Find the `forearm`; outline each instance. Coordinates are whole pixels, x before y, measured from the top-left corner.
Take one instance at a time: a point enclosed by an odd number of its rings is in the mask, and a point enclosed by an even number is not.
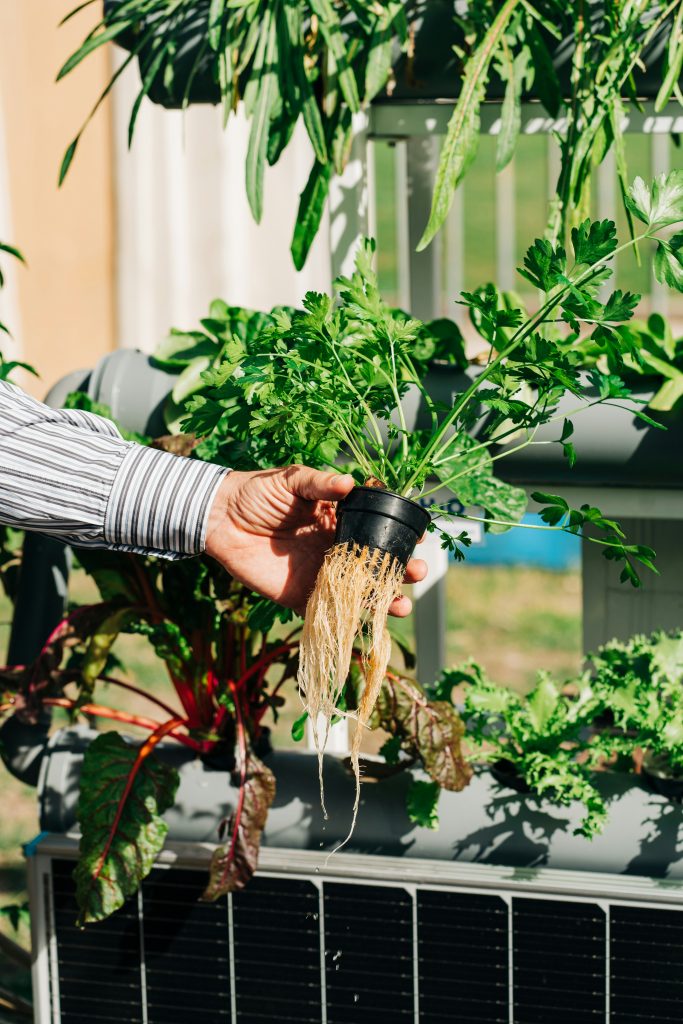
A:
[[[123,441],[113,423],[86,413],[52,410],[5,384],[0,389],[0,522],[48,534],[75,545],[105,547],[174,557],[203,551],[209,510],[226,471],[209,465]]]

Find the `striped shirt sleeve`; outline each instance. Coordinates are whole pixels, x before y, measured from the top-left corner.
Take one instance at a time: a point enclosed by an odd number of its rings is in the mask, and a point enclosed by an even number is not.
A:
[[[111,421],[81,410],[54,410],[26,395],[15,386],[0,380],[0,523],[51,535],[75,546],[98,547],[176,558],[203,552],[207,525],[213,499],[228,470],[125,441]]]

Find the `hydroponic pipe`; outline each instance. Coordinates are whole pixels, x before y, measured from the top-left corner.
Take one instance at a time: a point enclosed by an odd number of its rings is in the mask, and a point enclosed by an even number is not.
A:
[[[415,778],[426,778],[418,771],[405,771],[379,783],[364,782],[355,832],[344,850],[386,856],[508,865],[512,870],[546,867],[567,870],[629,874],[683,881],[683,852],[677,839],[683,820],[682,807],[646,789],[634,775],[597,773],[596,784],[610,809],[604,833],[592,840],[572,834],[585,812],[581,804],[566,808],[503,786],[486,770],[477,770],[470,785],[462,793],[441,792],[438,808],[440,824],[438,831],[414,826],[406,811],[406,792]],[[316,754],[292,750],[269,753],[264,759],[275,775],[277,788],[264,833],[264,844],[269,847],[332,851],[348,834],[355,787],[353,775],[339,758],[324,756],[325,795],[329,818],[322,817]],[[162,743],[156,752],[179,770],[180,783],[174,806],[164,815],[169,825],[168,840],[194,842],[218,842],[219,823],[233,811],[238,792],[230,773],[212,768],[178,745]],[[83,726],[59,732],[52,738],[44,759],[39,788],[41,829],[62,834],[74,828],[83,753],[94,734]]]

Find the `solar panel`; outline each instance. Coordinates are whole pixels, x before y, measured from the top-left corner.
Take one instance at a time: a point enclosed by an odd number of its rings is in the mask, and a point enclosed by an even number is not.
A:
[[[198,902],[207,877],[204,867],[162,866],[155,868],[137,896],[112,918],[82,930],[77,928],[72,859],[49,856],[45,912],[51,1024],[402,1024],[591,1024],[600,1020],[616,1024],[679,1024],[683,1017],[683,914],[680,909],[608,899],[474,890],[460,880],[432,882],[427,864],[423,880],[372,880],[351,869],[349,877],[262,870],[244,891],[213,903]]]

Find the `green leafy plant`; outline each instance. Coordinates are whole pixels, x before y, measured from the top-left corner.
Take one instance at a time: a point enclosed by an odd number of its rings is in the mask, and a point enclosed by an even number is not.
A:
[[[577,801],[584,804],[585,815],[574,833],[591,838],[602,830],[607,813],[603,799],[594,784],[592,773],[611,756],[617,741],[607,735],[593,732],[590,727],[603,707],[600,691],[595,689],[588,672],[569,685],[556,682],[548,673],[540,673],[533,689],[525,696],[490,681],[478,665],[470,663],[461,668],[445,673],[436,690],[450,694],[454,686],[466,684],[462,713],[472,760],[491,764],[513,773],[533,792],[565,807]]]
[[[527,506],[526,492],[503,481],[496,473],[498,461],[532,444],[560,444],[570,468],[576,460],[572,420],[557,409],[566,393],[576,398],[576,413],[606,402],[626,408],[654,427],[660,427],[642,409],[619,374],[585,373],[573,344],[585,334],[619,360],[634,347],[627,325],[640,297],[617,290],[602,301],[597,294],[610,276],[614,256],[644,239],[657,239],[658,251],[678,251],[668,229],[683,219],[682,172],[658,178],[650,191],[638,178],[629,193],[629,206],[645,226],[637,238],[618,244],[612,221],[583,222],[571,231],[571,252],[540,238],[528,250],[520,273],[545,294],[539,310],[528,318],[504,300],[492,284],[461,296],[489,347],[487,363],[464,378],[449,407],[435,403],[425,384],[426,365],[420,358],[424,325],[386,306],[379,292],[371,242],[360,247],[353,276],[337,281],[337,304],[328,295],[308,293],[302,312],[278,312],[272,325],[252,339],[232,339],[223,359],[203,374],[203,387],[189,400],[186,427],[202,437],[214,456],[240,468],[242,458],[278,465],[299,462],[351,471],[360,485],[367,482],[423,504],[434,517],[448,517],[448,504],[454,495],[465,509],[462,515],[498,532],[520,524]],[[391,655],[385,632],[387,611],[403,573],[399,564],[369,548],[360,551],[340,542],[329,552],[308,603],[297,679],[312,721],[329,723],[338,713],[354,641],[366,645],[367,687],[355,713],[362,726],[368,722]],[[621,580],[640,586],[639,566],[654,570],[654,552],[645,545],[629,544],[619,524],[588,504],[573,509],[562,496],[537,492],[543,523],[530,528],[565,531],[601,545],[605,556],[621,565]],[[428,426],[407,423],[405,408],[409,394],[419,397]],[[463,558],[467,539],[442,530],[443,544]],[[556,441],[535,440],[539,426],[557,423]],[[359,729],[350,753],[358,781]],[[316,743],[322,752],[328,725]]]
[[[303,265],[320,222],[332,172],[341,173],[350,155],[354,115],[361,111],[386,84],[390,73],[394,43],[408,46],[408,27],[404,0],[353,0],[343,5],[332,0],[254,0],[236,3],[222,0],[117,0],[105,4],[103,17],[61,69],[57,78],[63,78],[94,50],[111,41],[120,42],[130,51],[89,114],[88,122],[127,65],[137,56],[140,65],[141,87],[132,108],[128,132],[130,144],[142,100],[149,93],[184,108],[190,101],[197,76],[210,79],[209,96],[222,104],[225,123],[241,103],[251,124],[245,171],[247,197],[256,222],[262,217],[264,169],[267,164],[275,164],[288,144],[298,121],[303,121],[314,152],[314,163],[301,199],[291,250],[297,268]],[[60,173],[62,182],[73,159],[84,125],[65,153]],[[189,62],[187,57],[188,37],[193,40]]]
[[[652,313],[646,321],[634,320],[629,324],[633,339],[633,350],[621,354],[616,360],[613,353],[589,339],[585,339],[578,345],[585,367],[595,368],[606,374],[617,371],[631,387],[653,388],[654,393],[648,403],[647,408],[656,412],[670,412],[683,396],[683,338],[674,336],[671,323],[658,313]]]
[[[548,223],[548,237],[553,244],[563,241],[570,228],[589,216],[592,172],[614,148],[618,177],[629,218],[628,173],[623,132],[625,102],[638,107],[638,84],[634,76],[645,67],[651,42],[668,32],[655,110],[661,110],[673,95],[683,103],[679,82],[683,50],[682,16],[679,0],[664,4],[657,0],[589,5],[580,0],[559,4],[552,0],[508,0],[504,3],[487,0],[457,11],[454,17],[463,41],[456,46],[462,69],[462,83],[441,154],[430,217],[419,247],[426,247],[443,224],[457,189],[479,149],[480,111],[494,77],[505,83],[497,147],[497,170],[504,168],[513,156],[521,126],[521,100],[525,92],[537,98],[558,126],[556,133],[560,144],[560,167]],[[553,62],[553,51],[560,39],[572,41],[568,84],[561,83]]]
[[[187,107],[199,82],[203,97],[222,103],[225,122],[242,102],[251,125],[246,170],[247,195],[256,221],[262,215],[264,166],[276,163],[301,118],[313,147],[314,163],[300,200],[291,248],[296,267],[302,267],[320,223],[332,174],[342,172],[351,151],[354,116],[386,88],[391,91],[395,58],[401,50],[408,52],[407,75],[412,75],[416,47],[420,45],[419,23],[428,9],[424,0],[286,0],[231,3],[225,0],[107,0],[103,16],[58,73],[61,79],[100,46],[115,41],[130,51],[96,103],[88,122],[130,61],[139,60],[141,85],[131,111],[128,135],[131,142],[142,99],[147,95],[169,104]],[[661,80],[655,107],[659,111],[673,96],[682,101],[679,81],[683,56],[682,16],[679,1],[641,0],[587,6],[583,0],[560,3],[555,0],[489,0],[464,5],[453,2],[453,37],[460,87],[441,154],[430,218],[419,246],[426,246],[442,226],[457,187],[471,165],[478,149],[481,107],[492,86],[503,88],[496,166],[503,169],[514,154],[521,127],[521,102],[527,94],[538,100],[558,125],[561,165],[549,222],[549,235],[554,245],[589,214],[592,171],[614,147],[621,190],[626,197],[628,176],[622,124],[627,103],[638,105],[638,73],[646,66],[651,42],[665,35]],[[568,82],[559,80],[554,54],[560,42],[571,45]],[[59,178],[66,176],[83,129],[66,150]]]
[[[639,296],[617,290],[601,302],[596,291],[608,280],[615,255],[645,239],[657,239],[658,251],[674,250],[677,236],[667,239],[661,232],[683,219],[683,171],[658,178],[652,192],[637,178],[628,201],[645,226],[637,238],[618,245],[614,223],[585,221],[572,231],[571,254],[545,240],[534,241],[519,272],[546,295],[538,311],[528,317],[506,303],[492,284],[462,296],[491,352],[487,362],[464,380],[450,407],[438,406],[425,388],[426,363],[420,351],[425,326],[384,305],[372,266],[372,246],[367,242],[358,254],[355,275],[337,282],[338,305],[328,295],[308,293],[303,312],[277,312],[273,324],[248,342],[234,336],[217,367],[204,373],[202,385],[188,404],[187,424],[222,461],[240,467],[240,459],[257,457],[272,465],[301,461],[320,466],[339,465],[355,474],[359,482],[373,477],[394,492],[423,502],[436,517],[448,512],[433,496],[447,488],[467,509],[483,508],[483,514],[464,512],[495,532],[519,524],[528,504],[524,492],[503,482],[495,473],[498,461],[535,442],[539,425],[557,422],[557,440],[571,465],[576,457],[571,441],[572,421],[557,412],[558,401],[566,392],[577,396],[577,412],[603,402],[630,407],[639,418],[656,427],[617,373],[584,375],[577,343],[584,336],[615,355],[620,364],[635,345],[628,324]],[[546,526],[577,534],[591,524],[590,540],[602,543],[606,556],[624,564],[624,578],[638,585],[637,562],[651,568],[652,552],[641,546],[627,544],[618,525],[593,508],[571,509],[560,497],[538,493]],[[418,430],[407,425],[403,407],[408,392],[419,393],[430,426]],[[444,533],[444,543],[462,555],[462,543]]]
[[[683,634],[679,631],[669,633],[658,631],[648,636],[637,635],[624,642],[614,641],[602,647],[589,658],[606,713],[606,725],[619,739],[621,752],[635,760],[643,759],[644,767],[654,775],[666,778],[683,779]]]

